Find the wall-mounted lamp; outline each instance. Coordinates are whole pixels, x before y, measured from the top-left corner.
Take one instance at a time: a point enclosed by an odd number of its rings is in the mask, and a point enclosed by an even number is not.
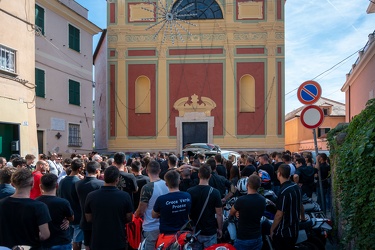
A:
[[[59,131],[55,136],[57,139],[60,139],[62,135],[61,135]]]

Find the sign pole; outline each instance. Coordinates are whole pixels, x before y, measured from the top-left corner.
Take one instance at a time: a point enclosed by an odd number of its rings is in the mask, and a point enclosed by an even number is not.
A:
[[[320,166],[319,164],[318,174],[319,186],[321,199],[322,209],[324,212],[324,213],[326,212],[325,207],[325,200],[323,194],[322,182],[321,175]],[[316,130],[314,127],[313,132],[314,144],[316,156],[315,161],[317,163],[318,150],[317,141]]]

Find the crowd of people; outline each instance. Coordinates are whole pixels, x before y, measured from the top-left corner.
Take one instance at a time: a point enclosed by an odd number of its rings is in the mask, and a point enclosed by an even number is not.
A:
[[[318,155],[315,165],[311,157],[287,152],[267,154],[242,154],[240,159],[225,160],[219,153],[211,157],[199,154],[193,156],[162,153],[149,153],[128,158],[120,151],[110,158],[94,152],[89,155],[75,155],[65,158],[55,153],[48,157],[42,153],[37,160],[34,155],[12,155],[9,161],[0,156],[0,246],[11,248],[18,245],[27,245],[34,249],[82,249],[83,245],[87,250],[129,249],[125,225],[135,218],[142,218],[142,238],[146,250],[155,248],[164,242],[164,250],[169,243],[175,241],[175,235],[184,224],[192,220],[199,235],[193,245],[193,249],[203,249],[216,244],[223,234],[223,205],[232,197],[238,197],[229,214],[238,218],[238,227],[237,238],[233,246],[237,249],[262,249],[262,239],[260,221],[265,209],[265,198],[257,192],[261,188],[273,190],[277,195],[277,211],[269,234],[275,243],[275,249],[292,249],[297,238],[299,221],[304,219],[302,196],[312,197],[314,191],[318,196],[317,202],[321,203],[320,191],[316,179],[319,170],[322,178],[323,196],[328,208],[330,207],[330,168],[326,154]]]

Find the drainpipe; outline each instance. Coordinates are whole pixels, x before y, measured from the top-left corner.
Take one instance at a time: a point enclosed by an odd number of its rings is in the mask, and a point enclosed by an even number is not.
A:
[[[348,89],[349,94],[348,92],[349,99],[348,102],[349,103],[348,108],[349,109],[348,113],[349,119],[349,123],[351,120],[351,87],[349,84]]]

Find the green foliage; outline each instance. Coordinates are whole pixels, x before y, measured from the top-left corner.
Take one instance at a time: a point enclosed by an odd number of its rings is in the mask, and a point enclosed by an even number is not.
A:
[[[354,118],[348,126],[342,126],[330,131],[327,137],[330,149],[330,154],[333,158],[333,166],[335,170],[334,177],[334,190],[339,206],[337,213],[343,223],[343,230],[342,239],[345,246],[354,241],[354,249],[374,249],[375,243],[375,194],[374,190],[375,184],[375,98],[367,102],[366,109]],[[346,133],[346,138],[342,144],[337,143],[336,137],[341,133]]]

